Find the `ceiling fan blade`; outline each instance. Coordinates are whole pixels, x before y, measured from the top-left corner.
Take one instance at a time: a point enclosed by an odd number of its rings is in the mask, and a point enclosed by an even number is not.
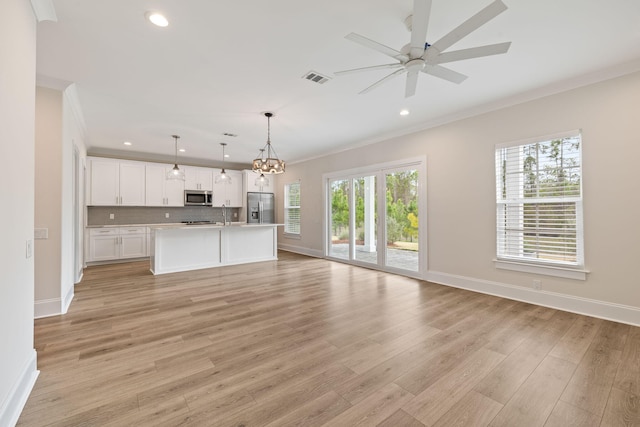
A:
[[[507,6],[500,0],[495,0],[495,1],[468,19],[453,30],[434,43],[433,43],[429,50],[433,49],[438,53],[442,52],[457,42],[495,17],[507,9]]]
[[[411,97],[415,94],[418,80],[419,70],[411,70],[413,71],[408,71],[407,75],[405,93],[405,98]]]
[[[387,64],[372,66],[358,68],[333,72],[336,76],[365,71],[394,68],[402,67],[402,63],[395,63],[391,64]]]
[[[427,63],[422,71],[426,73],[449,81],[458,84],[462,83],[467,77],[467,76],[452,70],[439,65],[435,65]]]
[[[345,38],[359,44],[363,46],[377,51],[381,53],[403,62],[407,61],[409,59],[405,55],[398,51],[382,44],[360,35],[355,33],[349,33]]]
[[[432,0],[414,0],[414,7],[411,22],[411,39],[410,44],[411,48],[410,53],[410,58],[417,58],[422,56],[424,52],[429,19],[432,4]]]
[[[384,77],[368,87],[358,93],[360,94],[364,94],[374,89],[382,84],[403,73],[407,70],[404,67]]]
[[[504,42],[506,43],[501,43],[453,51],[437,54],[435,50],[430,56],[431,51],[429,48],[424,55],[424,59],[429,61],[432,64],[439,64],[463,60],[487,56],[506,53],[510,47],[511,42]]]

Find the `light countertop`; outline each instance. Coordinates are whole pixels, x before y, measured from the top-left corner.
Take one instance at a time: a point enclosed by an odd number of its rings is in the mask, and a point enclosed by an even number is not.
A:
[[[283,226],[284,224],[265,223],[263,224],[256,223],[234,222],[230,223],[232,224],[226,226],[221,223],[203,224],[185,224],[181,223],[175,224],[164,224],[148,225],[152,229],[180,229],[203,228],[233,228],[240,227],[244,228],[265,227],[270,227]]]
[[[187,224],[179,222],[177,223],[166,223],[144,224],[129,224],[87,225],[86,228],[104,228],[127,227],[139,227],[162,228],[179,228],[183,227],[187,228],[198,227],[223,227],[222,221],[218,223],[196,224]],[[232,222],[231,225],[227,225],[227,227],[231,226],[235,227],[250,226],[282,226],[285,224],[251,224],[244,222]]]

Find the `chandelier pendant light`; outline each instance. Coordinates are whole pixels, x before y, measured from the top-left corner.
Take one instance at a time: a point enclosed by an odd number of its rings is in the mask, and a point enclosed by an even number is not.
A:
[[[223,152],[223,161],[222,159],[223,166],[221,170],[220,174],[216,175],[215,179],[215,183],[224,183],[231,184],[231,178],[226,172],[225,167],[224,169],[225,157],[225,148],[227,144],[223,142],[219,144],[222,146]]]
[[[270,118],[273,117],[273,113],[269,112],[265,112],[264,115],[268,121],[268,136],[266,144],[260,151],[259,157],[253,160],[252,169],[253,172],[261,174],[279,174],[285,172],[285,163],[283,160],[279,159],[271,144],[270,137]],[[266,158],[264,157],[266,151]]]
[[[169,180],[180,180],[184,181],[185,179],[184,170],[180,170],[177,164],[178,142],[180,136],[176,135],[172,135],[175,141],[175,157],[174,166],[171,170],[167,172],[166,179]]]

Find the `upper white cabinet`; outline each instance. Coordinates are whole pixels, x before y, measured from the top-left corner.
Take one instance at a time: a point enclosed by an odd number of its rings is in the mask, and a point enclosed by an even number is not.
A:
[[[88,157],[87,190],[87,206],[155,206],[178,207],[184,206],[184,190],[194,190],[209,191],[213,193],[213,206],[242,207],[244,203],[244,191],[273,192],[273,179],[270,175],[267,179],[270,185],[254,186],[247,190],[245,182],[247,175],[253,185],[258,175],[248,171],[246,175],[243,171],[227,170],[232,184],[215,183],[215,176],[220,173],[220,169],[190,166],[179,166],[185,173],[185,181],[177,180],[166,180],[166,174],[174,167],[168,164],[133,161],[95,157]]]
[[[219,169],[215,170],[213,184],[213,206],[222,206],[223,204],[227,207],[241,207],[243,204],[243,173],[240,171],[226,170],[227,175],[230,179],[230,183],[226,182],[220,182],[216,183],[215,180],[216,176],[220,173]]]
[[[257,174],[250,170],[244,170],[245,192],[262,192],[273,193],[275,188],[274,181],[274,176],[269,174],[264,175],[264,179],[262,181],[260,178],[260,174]]]
[[[213,187],[213,173],[214,169],[210,168],[188,166],[184,166],[185,174],[185,190],[201,190],[212,191]]]
[[[112,206],[116,205],[125,206],[145,206],[145,163],[139,162],[100,158],[90,158],[90,171],[88,176],[90,180],[89,186],[90,192],[89,201],[88,205],[101,205]]]
[[[167,180],[166,175],[172,169],[171,165],[147,163],[146,166],[146,206],[184,206],[184,194],[185,182],[181,180]]]

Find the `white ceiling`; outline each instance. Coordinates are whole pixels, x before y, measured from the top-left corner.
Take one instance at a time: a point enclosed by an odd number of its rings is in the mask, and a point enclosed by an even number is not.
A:
[[[173,134],[179,134],[186,153],[179,156],[215,163],[221,159],[220,142],[227,142],[228,161],[249,163],[266,141],[267,123],[261,112],[274,111],[271,123],[271,141],[280,158],[293,162],[411,132],[451,120],[590,82],[640,69],[640,0],[503,0],[509,9],[455,45],[451,50],[508,41],[513,42],[507,54],[452,63],[446,66],[470,77],[458,85],[421,73],[415,97],[404,99],[404,77],[397,78],[365,95],[357,93],[390,72],[383,70],[333,77],[335,71],[393,62],[387,57],[343,38],[350,32],[356,32],[398,50],[409,42],[410,34],[402,21],[412,12],[412,0],[326,0],[320,3],[295,0],[187,0],[53,0],[58,21],[39,23],[37,43],[37,71],[41,81],[56,79],[75,83],[87,131],[87,144],[90,152],[173,159]],[[427,40],[435,41],[491,2],[487,0],[433,0]],[[171,23],[167,28],[155,27],[145,20],[146,11],[162,11]],[[310,69],[333,78],[321,86],[302,78]],[[412,113],[401,118],[398,112],[407,107]],[[132,147],[124,147],[123,141],[132,141]],[[226,131],[238,137],[223,136]]]

